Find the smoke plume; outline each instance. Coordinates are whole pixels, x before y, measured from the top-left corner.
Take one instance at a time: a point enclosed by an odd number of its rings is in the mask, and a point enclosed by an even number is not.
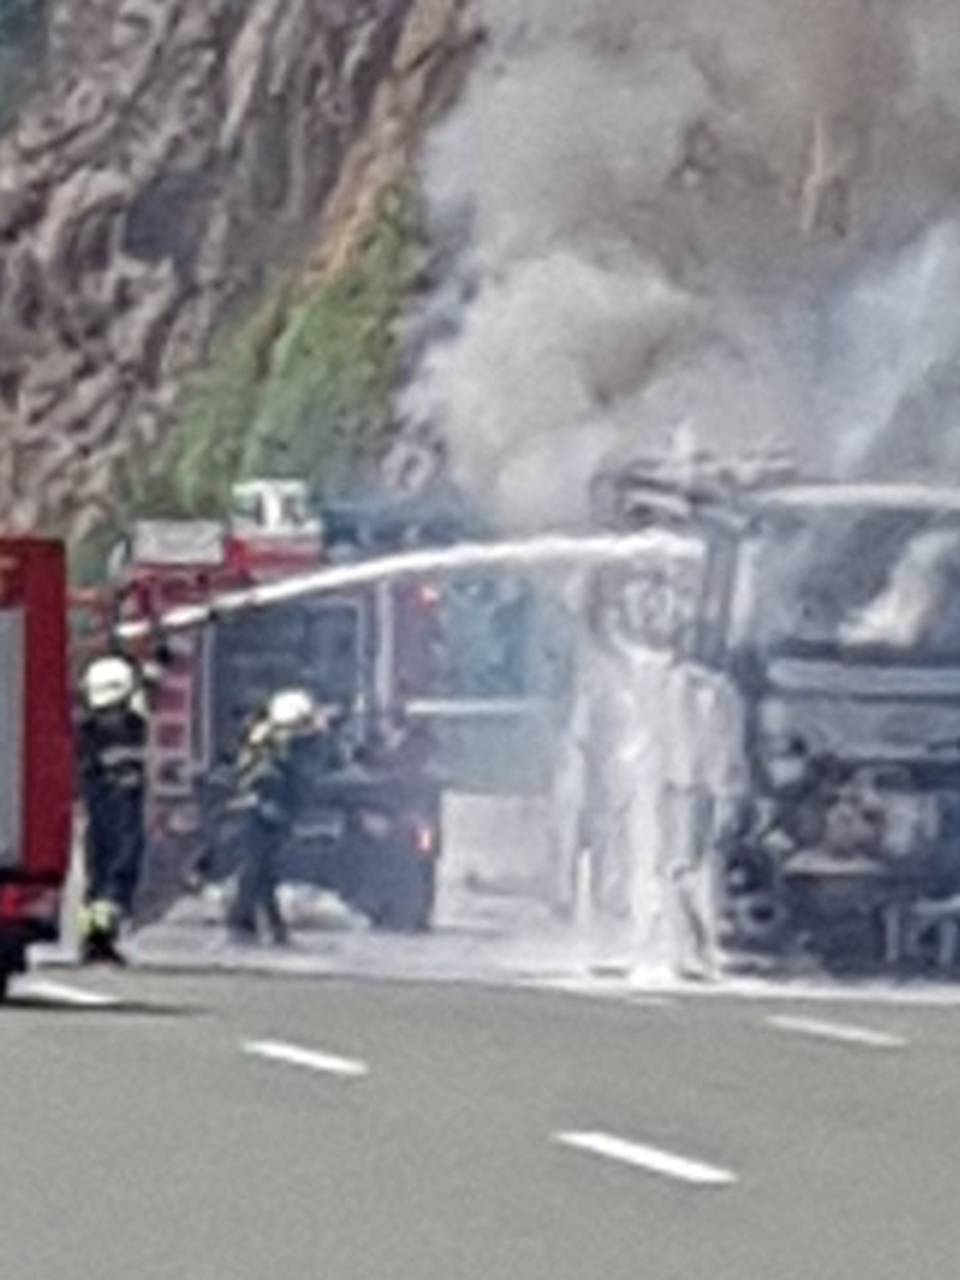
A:
[[[431,336],[401,403],[406,420],[445,439],[454,476],[511,525],[538,526],[584,518],[588,481],[598,468],[653,451],[707,448],[725,454],[786,447],[809,474],[942,476],[960,452],[950,432],[960,381],[952,372],[960,344],[960,212],[960,9],[955,0],[525,0],[477,0],[489,39],[465,99],[434,135],[423,165],[430,234],[443,253],[448,275],[418,321]]]
[[[930,529],[916,536],[909,542],[905,551],[892,565],[882,590],[840,628],[841,640],[850,645],[882,644],[907,649],[921,640],[928,625],[942,615],[943,608],[954,585],[948,567],[956,562],[960,538],[954,529]]]

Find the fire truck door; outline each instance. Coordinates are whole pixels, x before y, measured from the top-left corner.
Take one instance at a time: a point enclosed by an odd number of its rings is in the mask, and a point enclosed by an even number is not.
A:
[[[23,666],[23,615],[19,608],[5,608],[0,611],[0,868],[5,870],[15,868],[20,862],[23,843],[22,817],[24,780],[23,771],[24,737],[23,728],[24,717],[23,698],[24,671]]]
[[[0,997],[5,990],[7,975],[23,967],[27,947],[34,942],[54,939],[58,932],[61,891],[68,874],[72,835],[73,757],[68,688],[65,562],[63,545],[50,539],[0,539]]]

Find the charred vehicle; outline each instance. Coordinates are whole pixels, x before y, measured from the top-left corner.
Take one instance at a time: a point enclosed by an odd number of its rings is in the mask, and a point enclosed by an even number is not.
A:
[[[620,526],[662,525],[699,531],[708,551],[698,624],[698,659],[728,671],[742,704],[749,793],[739,818],[720,839],[725,866],[724,912],[730,945],[766,953],[809,949],[829,964],[954,962],[953,946],[944,944],[944,930],[956,940],[960,885],[960,494],[912,485],[758,484],[703,483],[700,487],[625,476],[613,496]]]
[[[826,958],[901,961],[912,932],[916,958],[923,959],[923,931],[904,927],[933,902],[947,903],[960,888],[960,500],[954,492],[899,485],[817,485],[771,489],[744,502],[744,527],[735,542],[728,647],[744,699],[754,801],[747,844],[754,843],[753,878],[767,880],[768,899],[756,920],[741,911],[740,930],[771,939],[806,935]],[[751,882],[742,841],[739,867],[744,887]]]

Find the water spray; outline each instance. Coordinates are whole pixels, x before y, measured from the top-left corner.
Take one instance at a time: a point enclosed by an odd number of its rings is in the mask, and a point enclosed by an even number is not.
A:
[[[132,641],[149,635],[158,627],[165,632],[191,630],[246,611],[287,603],[315,595],[329,594],[388,581],[399,581],[429,574],[452,574],[464,571],[510,568],[587,568],[610,563],[622,563],[653,554],[664,559],[695,558],[697,550],[688,538],[660,530],[621,536],[609,535],[579,536],[554,534],[521,539],[468,543],[441,549],[420,549],[327,568],[220,595],[202,603],[178,607],[155,619],[122,623],[117,629],[118,638]]]

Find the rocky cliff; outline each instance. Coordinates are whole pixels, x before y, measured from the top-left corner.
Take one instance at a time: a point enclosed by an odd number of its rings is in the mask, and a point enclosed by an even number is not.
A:
[[[381,193],[405,172],[425,122],[449,99],[474,38],[463,0],[53,0],[43,80],[0,142],[0,517],[7,526],[66,530],[78,537],[102,520],[133,474],[154,456],[174,425],[183,380],[203,361],[213,336],[239,305],[305,265],[313,278],[344,269],[377,208]]]

